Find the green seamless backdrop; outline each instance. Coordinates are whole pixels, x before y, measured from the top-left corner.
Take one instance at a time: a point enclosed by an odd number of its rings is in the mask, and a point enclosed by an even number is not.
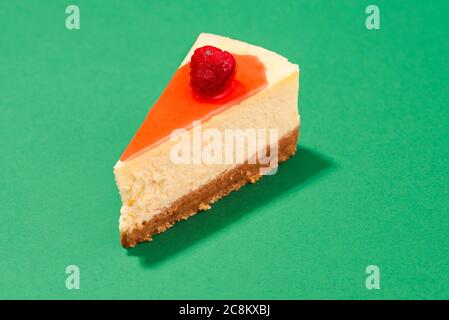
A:
[[[448,1],[351,0],[233,1],[112,1],[1,1],[0,6],[0,201],[0,298],[225,298],[321,298],[378,299],[401,298],[447,298],[449,293],[449,218],[449,104],[449,45],[447,15]],[[299,109],[302,117],[301,136],[297,155],[279,168],[278,173],[246,187],[215,204],[212,209],[181,223],[151,242],[126,251],[119,245],[118,222],[120,203],[112,172],[113,166],[155,100],[200,32],[216,33],[260,45],[284,55],[301,67]],[[65,29],[65,7],[75,3],[81,10],[80,30]],[[381,269],[381,289],[367,291],[365,268],[373,263]],[[66,266],[79,265],[81,276],[81,290],[66,290]],[[367,30],[365,9],[370,3],[380,7],[380,30]]]

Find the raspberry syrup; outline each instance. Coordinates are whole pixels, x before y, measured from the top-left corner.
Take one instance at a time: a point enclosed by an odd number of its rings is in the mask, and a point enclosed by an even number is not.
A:
[[[237,70],[234,80],[228,91],[218,97],[211,99],[203,99],[194,94],[190,84],[190,74],[189,62],[178,69],[160,97],[147,114],[146,118],[120,158],[121,161],[125,161],[167,140],[173,130],[182,128],[191,129],[193,121],[198,120],[203,122],[231,107],[237,105],[244,100],[260,91],[267,85],[267,81],[264,66],[256,56],[246,55],[239,55],[233,54],[237,62]]]

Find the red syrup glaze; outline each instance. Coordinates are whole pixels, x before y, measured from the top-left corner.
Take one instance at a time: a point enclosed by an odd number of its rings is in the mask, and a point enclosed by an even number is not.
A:
[[[192,122],[198,120],[203,122],[231,107],[237,105],[244,100],[262,90],[267,84],[264,64],[255,56],[247,55],[239,55],[233,54],[237,62],[237,71],[233,82],[228,91],[216,98],[207,100],[197,97],[193,92],[190,85],[190,69],[188,63],[178,69],[160,97],[150,110],[141,126],[125,150],[120,159],[122,161],[126,161],[143,152],[167,140],[173,130],[182,128],[189,129],[192,127]]]

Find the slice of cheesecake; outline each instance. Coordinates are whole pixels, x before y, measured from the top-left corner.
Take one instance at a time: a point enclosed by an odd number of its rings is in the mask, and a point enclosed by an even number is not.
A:
[[[126,247],[134,247],[136,243],[151,240],[153,235],[164,231],[178,221],[185,219],[201,210],[210,209],[210,204],[247,183],[257,181],[261,175],[272,173],[278,163],[287,159],[296,152],[300,121],[297,107],[299,84],[299,67],[280,55],[260,47],[224,37],[202,33],[198,38],[163,93],[150,110],[141,126],[115,166],[114,173],[122,201],[120,228],[121,244]],[[222,78],[215,76],[214,80],[208,80],[215,69],[207,69],[213,54],[213,49],[222,50],[224,60],[218,65],[231,76]],[[207,92],[216,94],[217,83],[225,89],[216,96],[207,96]],[[203,60],[194,60],[198,54],[203,54]],[[207,68],[198,71],[193,68]],[[195,85],[202,86],[199,91]]]

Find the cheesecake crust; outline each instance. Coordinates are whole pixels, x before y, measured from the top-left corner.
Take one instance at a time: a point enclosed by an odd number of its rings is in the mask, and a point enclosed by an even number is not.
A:
[[[149,220],[127,232],[121,232],[120,236],[122,247],[133,247],[138,243],[152,240],[153,235],[164,232],[171,227],[177,222],[186,219],[200,211],[208,210],[215,201],[227,195],[232,191],[240,189],[244,185],[248,183],[254,183],[261,178],[260,171],[262,164],[258,163],[252,164],[244,163],[226,172],[194,191],[183,196]],[[286,160],[296,153],[299,131],[299,126],[279,139],[278,146],[278,162],[280,163]]]

